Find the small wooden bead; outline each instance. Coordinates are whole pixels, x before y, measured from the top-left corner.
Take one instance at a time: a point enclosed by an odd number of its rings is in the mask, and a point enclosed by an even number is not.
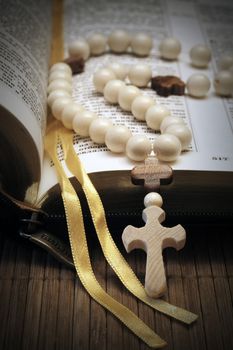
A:
[[[233,75],[230,71],[226,70],[223,70],[223,71],[218,72],[214,80],[214,85],[216,93],[221,96],[231,96],[233,93]]]
[[[117,78],[117,79],[124,80],[128,74],[129,69],[128,65],[124,64],[121,64],[117,62],[113,62],[107,66],[107,68],[113,71]]]
[[[105,137],[106,133],[111,126],[113,125],[111,120],[106,118],[98,118],[96,119],[95,119],[91,122],[89,130],[89,134],[92,141],[98,144],[104,144],[105,142]]]
[[[182,149],[183,150],[187,149],[192,139],[192,135],[190,129],[184,124],[170,124],[166,129],[166,134],[171,134],[176,136],[180,141]]]
[[[63,61],[69,65],[72,71],[73,76],[74,75],[82,73],[84,71],[85,63],[84,59],[81,57],[76,57],[72,56],[68,57]]]
[[[152,71],[150,67],[146,64],[139,63],[141,64],[136,64],[131,67],[129,71],[128,77],[131,83],[136,86],[139,87],[146,87],[151,79],[152,77]]]
[[[156,139],[153,146],[154,146],[154,151],[157,155],[158,159],[162,161],[174,161],[177,159],[181,152],[181,144],[179,140],[176,136],[169,134],[162,134],[164,135],[159,135]]]
[[[53,104],[52,105],[52,111],[53,115],[56,119],[61,120],[62,110],[63,112],[64,107],[68,104],[72,103],[72,98],[70,97],[62,97],[60,98],[55,100]]]
[[[184,124],[184,122],[182,118],[178,117],[170,116],[168,116],[164,118],[160,126],[160,129],[161,133],[162,133],[166,132],[166,128],[170,125],[175,124]]]
[[[126,85],[125,84],[123,81],[115,79],[108,81],[104,88],[103,92],[104,94],[104,98],[110,103],[114,104],[118,103],[118,99],[120,88],[121,88]]]
[[[72,76],[72,71],[68,64],[67,64],[63,62],[60,62],[53,64],[50,69],[49,72],[50,74],[55,71],[58,72],[56,71],[61,71],[65,72],[71,76]]]
[[[79,135],[84,137],[88,137],[89,135],[89,129],[91,122],[99,117],[93,112],[87,110],[83,110],[78,112],[77,112],[74,117],[72,122],[72,126],[75,132]]]
[[[87,39],[90,49],[91,56],[92,55],[98,55],[102,54],[106,51],[107,39],[105,36],[99,33],[95,33],[89,37],[88,40]]]
[[[211,52],[209,48],[207,46],[203,45],[196,45],[192,47],[189,53],[191,60],[192,65],[195,67],[203,68],[207,67],[211,59]]]
[[[57,80],[53,80],[48,86],[48,87],[47,91],[49,95],[52,91],[59,90],[64,90],[68,92],[70,94],[72,94],[72,87],[71,83],[66,80],[62,79],[55,79]]]
[[[87,41],[83,39],[79,39],[69,44],[68,49],[69,55],[72,57],[80,57],[86,60],[89,58],[90,54],[90,49],[89,45]]]
[[[53,91],[48,95],[47,102],[50,107],[52,107],[53,104],[56,99],[59,99],[63,97],[71,97],[70,92],[69,94],[66,90],[58,89]]]
[[[49,80],[48,78],[49,83],[50,83],[55,80],[60,79],[65,80],[71,84],[72,82],[72,76],[68,73],[65,71],[59,70],[55,70],[50,73],[52,74],[49,74]]]
[[[123,53],[126,52],[129,46],[130,42],[130,37],[128,33],[122,30],[115,30],[113,33],[112,32],[108,38],[108,44],[110,48],[113,52],[119,53]]]
[[[146,208],[152,206],[162,207],[163,203],[163,200],[160,194],[156,192],[151,192],[147,194],[144,198],[144,205]]]
[[[105,138],[105,143],[109,150],[115,153],[121,153],[125,151],[126,144],[128,140],[131,136],[132,134],[130,130],[127,127],[119,125],[115,125],[115,126],[110,127],[106,133]]]
[[[218,63],[218,67],[220,71],[225,70],[229,70],[232,66],[233,68],[233,55],[227,54],[225,55],[223,55],[220,59]]]
[[[118,97],[118,102],[121,108],[126,111],[131,111],[132,104],[134,99],[141,94],[140,90],[137,87],[130,85],[126,86],[124,86],[121,88],[120,89]]]
[[[76,103],[73,102],[65,106],[62,112],[61,119],[62,122],[66,128],[71,129],[74,127],[72,126],[73,120],[76,114],[84,110],[84,108],[80,105]]]
[[[147,56],[149,55],[152,48],[153,44],[152,38],[148,35],[143,33],[139,33],[132,37],[131,44],[132,52],[137,55],[140,56]]]
[[[207,46],[199,44],[191,48],[190,53],[191,62],[193,66],[203,68],[207,67],[211,59],[211,53],[210,49]]]
[[[111,80],[116,79],[116,77],[112,70],[106,68],[102,68],[95,73],[93,77],[93,81],[95,88],[97,92],[103,93],[104,88],[108,81],[109,82]]]
[[[147,125],[152,129],[157,131],[160,130],[160,126],[162,122],[165,117],[170,116],[170,112],[165,106],[159,105],[154,105],[150,107],[149,107],[147,111],[146,110],[145,118]]]
[[[180,42],[176,38],[170,37],[169,37],[162,40],[159,46],[159,50],[162,58],[170,60],[176,60],[181,51],[181,46]]]
[[[143,161],[150,153],[152,149],[152,145],[150,140],[144,135],[141,135],[137,134],[139,135],[134,135],[130,137],[126,145],[126,154],[131,160],[136,161]]]
[[[205,75],[204,74],[196,73],[197,74],[192,74],[188,79],[186,86],[187,86],[187,90],[189,94],[190,95],[194,97],[201,98],[205,97],[209,90],[210,86],[210,82],[209,78]]]
[[[137,120],[145,120],[145,115],[149,107],[153,106],[155,102],[151,97],[142,95],[139,95],[133,100],[131,108],[132,113]]]

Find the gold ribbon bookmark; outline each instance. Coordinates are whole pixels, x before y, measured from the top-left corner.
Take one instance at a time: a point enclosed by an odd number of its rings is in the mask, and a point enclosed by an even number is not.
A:
[[[87,291],[91,296],[95,300],[115,315],[120,320],[134,333],[149,346],[153,348],[160,348],[166,345],[166,342],[162,339],[131,311],[127,308],[118,302],[105,292],[96,279],[91,264],[88,249],[80,201],[74,189],[66,175],[60,162],[57,155],[58,133],[56,124],[52,125],[49,130],[49,131],[45,138],[45,148],[53,161],[57,171],[59,181],[61,188],[66,217],[71,249],[75,267],[80,280]],[[70,134],[69,139],[72,143],[72,134]],[[108,244],[106,241],[106,249],[108,249]]]
[[[197,319],[197,315],[176,306],[172,305],[161,299],[153,299],[147,295],[143,286],[136,276],[133,271],[119,251],[112,238],[107,226],[105,214],[102,202],[98,194],[89,177],[85,171],[83,166],[73,147],[73,132],[61,127],[58,132],[62,145],[66,164],[71,173],[75,176],[81,185],[85,194],[99,241],[106,259],[121,281],[129,291],[142,301],[153,308],[161,312],[185,323],[190,324]]]

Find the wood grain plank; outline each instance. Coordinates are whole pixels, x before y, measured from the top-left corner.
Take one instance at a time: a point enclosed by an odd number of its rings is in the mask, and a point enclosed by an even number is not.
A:
[[[4,347],[5,339],[9,313],[11,296],[12,290],[12,286],[13,282],[12,279],[3,279],[5,280],[0,280],[0,317],[1,321],[0,334],[0,349],[4,349]]]
[[[30,269],[30,278],[43,279],[44,277],[45,272],[45,268],[47,253],[38,247],[34,247],[32,251],[32,255]]]
[[[22,278],[28,278],[30,273],[30,267],[32,255],[31,245],[26,241],[21,241],[17,246],[16,262],[15,266],[14,275],[17,279]]]
[[[206,350],[205,333],[204,326],[203,322],[201,304],[200,299],[199,288],[197,279],[193,278],[183,278],[183,283],[185,302],[187,310],[188,310],[198,315],[197,321],[190,326],[189,325],[188,329],[190,340],[190,350]]]
[[[164,253],[164,261],[166,261],[166,274],[167,278],[177,277],[181,277],[181,269],[179,261],[180,257],[180,252],[178,252],[174,249],[169,248],[171,249],[166,249],[165,255]]]
[[[228,228],[225,233],[224,231],[224,238],[222,241],[222,243],[224,255],[226,267],[227,272],[228,276],[233,277],[233,239],[232,230],[231,228],[231,232]]]
[[[213,276],[226,276],[227,272],[226,271],[226,267],[223,254],[222,246],[222,242],[224,238],[220,236],[218,232],[213,232],[208,238],[208,243],[209,253],[211,268]]]
[[[181,275],[184,277],[196,278],[197,274],[195,264],[194,251],[193,242],[195,239],[196,231],[192,228],[188,227],[186,230],[186,242],[185,246],[179,253],[179,258],[181,271]]]
[[[37,349],[37,346],[39,335],[40,318],[41,312],[42,297],[43,287],[43,279],[31,279],[29,281],[27,294],[26,307],[24,323],[23,338],[22,349],[33,349],[31,350]]]
[[[210,263],[208,251],[208,238],[206,234],[206,228],[199,227],[198,230],[198,235],[197,233],[194,240],[193,238],[193,248],[196,265],[196,268],[197,276],[204,277],[212,277],[212,273]]]
[[[61,264],[53,257],[49,254],[47,252],[46,257],[46,261],[44,277],[46,279],[59,279],[60,277],[60,272]]]
[[[56,340],[56,350],[71,349],[72,347],[72,333],[73,315],[74,293],[74,287],[75,281],[68,278],[64,278],[59,281],[59,290],[58,313],[57,319]],[[67,271],[67,277],[70,276],[69,271]]]
[[[89,350],[90,327],[90,297],[81,284],[81,283],[77,277],[75,280],[75,288],[73,318],[73,350],[80,349],[85,350]]]
[[[124,349],[130,349],[139,350],[140,348],[140,341],[132,332],[127,329],[127,327],[123,327],[123,345]],[[137,298],[124,287],[122,287],[122,303],[137,315],[140,317],[138,307],[138,302]],[[134,251],[130,254],[126,254],[124,251],[124,255],[127,261],[135,273],[137,274],[137,256]]]
[[[107,349],[110,350],[114,350],[123,349],[123,327],[122,323],[109,312],[107,312]],[[107,292],[114,298],[121,303],[122,303],[122,287],[117,277],[114,272],[110,267],[108,264],[107,269]]]
[[[58,308],[59,290],[59,279],[46,279],[44,282],[42,299],[41,312],[40,322],[39,329],[39,334],[38,349],[43,350],[52,350],[56,348],[56,339],[57,317]]]
[[[14,349],[20,349],[22,344],[23,333],[24,323],[26,304],[27,293],[28,287],[28,279],[14,279],[12,286],[12,290],[10,300],[9,314],[5,336],[5,349],[9,350]]]
[[[189,334],[190,331],[187,325],[185,325],[180,322],[173,319],[172,318],[171,324],[172,322],[172,332],[173,346],[174,350],[183,350],[190,349],[191,345]],[[183,283],[182,278],[177,277],[173,277],[168,279],[169,297],[170,303],[183,308],[186,308],[184,293],[183,288]]]
[[[215,288],[218,311],[220,322],[220,329],[219,329],[222,335],[222,339],[225,349],[233,349],[233,312],[230,288],[228,281],[226,278],[214,278],[214,284]]]
[[[221,328],[220,321],[215,293],[213,279],[210,277],[199,277],[199,289],[200,293],[201,301],[202,314],[204,323],[205,333],[207,349],[221,350],[224,349],[222,338],[220,331]]]
[[[106,312],[105,308],[100,305],[92,299],[90,307],[91,307],[90,312],[91,317],[90,318],[90,350],[96,350],[100,349],[105,350],[107,345],[106,343],[107,329],[107,319]],[[104,289],[106,290],[106,262],[101,251],[100,246],[96,247],[92,247],[91,252],[92,250],[92,264],[96,278]]]
[[[229,286],[231,294],[232,304],[233,302],[233,277],[230,277],[229,280]]]

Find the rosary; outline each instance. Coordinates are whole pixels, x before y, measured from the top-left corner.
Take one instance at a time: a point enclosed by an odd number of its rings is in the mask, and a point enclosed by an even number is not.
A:
[[[91,267],[86,240],[79,200],[64,172],[56,154],[57,143],[61,142],[67,167],[81,184],[87,199],[98,238],[107,261],[127,288],[141,300],[156,309],[189,324],[196,320],[196,315],[167,303],[160,298],[166,291],[166,280],[162,254],[162,250],[167,247],[173,247],[178,250],[184,247],[186,236],[184,228],[180,225],[170,228],[165,228],[161,224],[165,219],[165,213],[161,208],[164,201],[158,192],[161,181],[171,181],[172,169],[166,162],[174,162],[180,155],[182,151],[187,150],[192,138],[191,132],[181,118],[172,116],[168,108],[157,104],[152,98],[142,94],[140,88],[147,87],[151,82],[151,88],[161,95],[166,96],[170,94],[184,95],[185,84],[175,76],[153,77],[151,69],[147,64],[139,63],[130,67],[115,62],[94,72],[93,81],[96,92],[101,93],[109,104],[118,104],[122,110],[130,112],[138,121],[145,121],[148,127],[161,133],[153,143],[143,134],[133,135],[127,126],[113,124],[108,118],[98,117],[94,112],[86,110],[79,104],[72,101],[72,74],[82,71],[84,62],[90,55],[97,56],[106,52],[107,44],[112,52],[119,54],[129,52],[140,57],[148,56],[152,48],[152,39],[148,35],[140,33],[132,37],[122,30],[116,30],[107,38],[101,34],[93,34],[88,40],[80,39],[69,46],[70,58],[63,62],[56,63],[50,68],[48,91],[48,103],[55,118],[63,124],[55,123],[48,131],[45,141],[45,147],[56,167],[62,191],[73,258],[77,273],[84,286],[91,296],[109,310],[150,346],[156,348],[164,346],[166,343],[129,310],[117,302],[101,289]],[[142,214],[145,225],[142,229],[127,225],[122,234],[123,244],[128,252],[136,248],[145,249],[147,256],[144,289],[116,247],[108,230],[102,203],[97,193],[73,148],[73,131],[82,137],[89,137],[94,143],[103,144],[113,153],[124,153],[130,160],[145,163],[135,166],[131,173],[133,183],[143,183],[149,192],[144,199],[145,208]],[[214,82],[216,93],[222,96],[229,96],[233,89],[233,57],[225,56],[220,63],[224,69],[217,74]],[[186,86],[189,94],[197,99],[206,96],[210,87],[210,81],[204,74],[196,73],[188,79]],[[176,38],[165,38],[160,44],[159,50],[162,58],[169,60],[176,60],[181,50],[181,44]],[[211,51],[205,45],[197,45],[190,50],[191,64],[196,67],[206,67],[211,59]],[[73,215],[74,206],[76,206],[77,216]],[[82,233],[76,234],[77,229]]]

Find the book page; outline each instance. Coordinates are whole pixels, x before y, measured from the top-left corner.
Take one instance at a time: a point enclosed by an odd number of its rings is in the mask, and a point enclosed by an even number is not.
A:
[[[51,9],[51,1],[43,0],[34,1],[32,0],[23,1],[17,0],[1,0],[0,3],[0,98],[0,104],[13,114],[23,125],[27,130],[33,139],[39,155],[40,161],[42,164],[43,152],[43,143],[42,139],[46,126],[46,116],[47,112],[46,97],[48,66],[51,42]]]
[[[73,99],[85,107],[101,116],[109,117],[115,124],[128,126],[134,134],[139,133],[146,134],[152,141],[160,134],[148,128],[145,123],[137,121],[132,114],[121,110],[118,106],[114,106],[105,102],[103,96],[96,93],[92,81],[94,72],[114,61],[129,64],[144,62],[152,67],[153,75],[177,75],[185,82],[191,74],[199,72],[206,74],[212,82],[217,68],[217,61],[222,54],[233,52],[232,32],[233,16],[233,7],[229,1],[223,1],[219,7],[218,2],[201,1],[165,0],[142,1],[132,2],[130,0],[110,1],[103,0],[86,2],[82,0],[65,0],[64,15],[65,56],[69,56],[67,49],[69,43],[81,37],[87,38],[91,34],[98,32],[108,35],[115,29],[123,29],[132,34],[143,32],[150,34],[153,39],[153,48],[149,57],[141,58],[128,54],[117,55],[110,53],[97,57],[91,57],[85,64],[85,72],[73,77]],[[161,97],[149,88],[142,89],[144,94],[150,96],[159,104],[164,105],[170,109],[172,115],[181,117],[192,131],[193,139],[189,151],[183,153],[171,167],[180,170],[233,171],[233,99],[222,98],[214,94],[213,83],[207,97],[203,99],[196,99],[189,96],[177,96]],[[104,146],[95,145],[89,138],[82,138],[75,135],[75,148],[88,172],[130,169],[136,164],[123,155],[117,155],[112,153]],[[177,61],[170,62],[160,59],[158,47],[161,39],[167,36],[176,36],[182,44],[182,51]],[[212,60],[207,69],[195,69],[190,65],[189,50],[198,43],[204,43],[210,47],[213,54]],[[51,179],[49,186],[55,182],[55,176],[51,170]],[[49,167],[50,161],[46,158],[45,167]]]

